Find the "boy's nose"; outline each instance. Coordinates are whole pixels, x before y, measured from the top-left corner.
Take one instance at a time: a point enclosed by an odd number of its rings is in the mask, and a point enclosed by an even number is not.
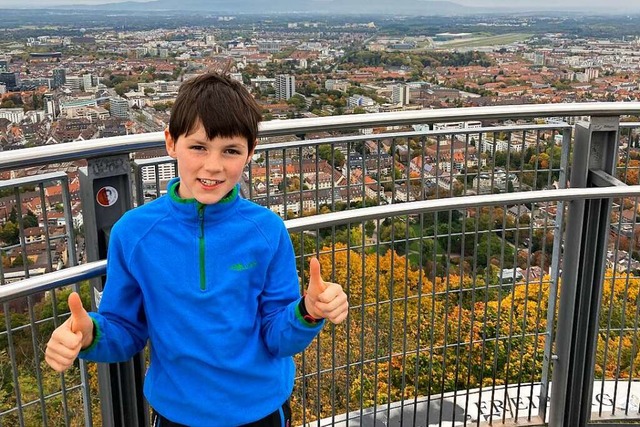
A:
[[[222,169],[222,163],[221,163],[219,158],[215,155],[210,155],[206,160],[204,166],[205,169],[209,171],[218,171]]]

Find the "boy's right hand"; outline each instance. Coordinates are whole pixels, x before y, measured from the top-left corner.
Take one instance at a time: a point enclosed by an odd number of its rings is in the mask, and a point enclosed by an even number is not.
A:
[[[80,297],[76,292],[72,292],[69,296],[68,303],[71,315],[64,323],[54,330],[46,348],[45,355],[46,362],[55,370],[59,372],[63,372],[71,366],[77,357],[81,349],[88,347],[93,341],[93,322],[82,304]]]

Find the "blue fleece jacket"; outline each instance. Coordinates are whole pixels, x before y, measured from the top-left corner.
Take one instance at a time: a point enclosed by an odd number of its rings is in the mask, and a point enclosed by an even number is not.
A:
[[[306,348],[322,327],[322,323],[310,324],[301,317],[298,307],[300,291],[292,244],[282,220],[270,211],[238,196],[238,186],[218,204],[203,205],[194,200],[180,199],[176,192],[179,182],[177,178],[170,183],[168,195],[126,213],[113,227],[108,248],[107,280],[98,313],[90,313],[96,327],[94,343],[79,355],[84,359],[102,362],[125,361],[144,348],[148,338],[151,344],[151,359],[144,386],[145,396],[152,407],[172,421],[195,427],[234,426],[258,420],[278,409],[292,392],[295,369],[292,356]]]

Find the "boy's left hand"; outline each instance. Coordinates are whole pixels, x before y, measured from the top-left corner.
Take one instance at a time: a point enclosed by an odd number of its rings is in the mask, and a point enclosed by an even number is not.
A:
[[[319,319],[324,318],[335,324],[340,323],[347,318],[349,304],[348,306],[347,296],[339,284],[323,281],[320,271],[320,263],[315,257],[310,259],[310,278],[304,302],[308,313],[314,318]]]

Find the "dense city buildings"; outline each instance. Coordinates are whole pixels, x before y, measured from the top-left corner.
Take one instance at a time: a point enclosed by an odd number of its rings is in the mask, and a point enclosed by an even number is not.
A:
[[[433,18],[426,24],[422,18],[342,17],[254,17],[222,16],[209,18],[208,24],[193,16],[193,24],[182,23],[169,27],[142,18],[131,26],[108,18],[99,26],[66,23],[57,28],[14,28],[0,40],[0,152],[34,146],[87,141],[92,139],[161,131],[168,125],[170,108],[183,81],[206,71],[228,69],[232,77],[244,83],[262,106],[265,120],[454,107],[590,101],[636,101],[640,83],[640,38],[621,27],[620,32],[576,31],[574,20],[542,16],[461,18]],[[511,191],[533,185],[504,170],[494,159],[506,153],[520,156],[540,141],[524,133],[507,136],[469,131],[496,124],[484,121],[467,121],[424,126],[360,129],[364,135],[400,130],[461,132],[445,142],[428,137],[422,155],[412,149],[368,142],[360,152],[340,146],[317,162],[288,164],[286,159],[270,159],[268,171],[262,158],[256,158],[246,183],[258,203],[265,203],[283,216],[300,215],[342,200],[342,189],[353,185],[348,200],[363,203],[370,197],[381,203],[417,200],[438,195],[437,188],[486,193]],[[406,170],[419,175],[435,189],[433,194],[380,184],[387,178]],[[143,170],[141,175],[145,191],[176,174],[173,163]],[[312,198],[286,194],[287,185],[315,190]],[[131,154],[137,161],[166,155],[161,150]],[[61,164],[60,168],[77,180],[76,165]],[[13,172],[7,179],[41,172],[25,170]],[[481,171],[467,182],[459,177],[470,170]],[[557,135],[544,131],[537,137],[553,142]],[[539,221],[546,221],[546,214],[536,210],[530,214]],[[308,133],[306,139],[332,135]],[[600,28],[614,18],[600,18]],[[82,207],[78,204],[74,209],[76,217]],[[522,144],[511,143],[521,137]]]

